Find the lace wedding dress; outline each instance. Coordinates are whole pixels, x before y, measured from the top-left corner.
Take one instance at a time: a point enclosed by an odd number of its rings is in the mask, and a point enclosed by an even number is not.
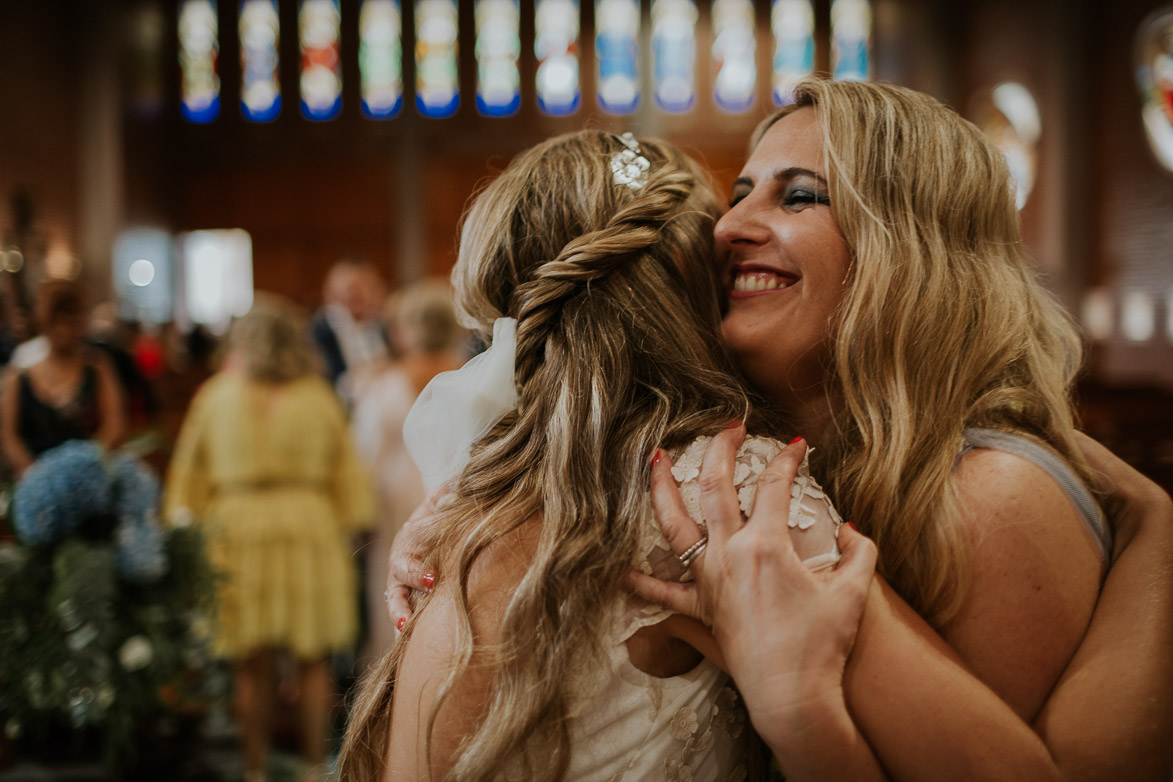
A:
[[[637,669],[629,661],[625,642],[640,629],[663,621],[671,613],[626,594],[615,601],[608,616],[601,618],[600,630],[607,655],[606,664],[583,665],[570,690],[579,696],[570,716],[574,751],[568,781],[637,782],[656,780],[691,780],[719,782],[744,779],[748,722],[742,703],[728,676],[706,659],[684,675],[658,679]],[[799,556],[813,569],[827,568],[838,561],[837,532],[840,520],[804,463],[793,485],[789,522],[791,539]],[[738,452],[734,479],[744,515],[752,509],[758,476],[783,445],[776,440],[749,436]],[[699,476],[701,463],[711,438],[703,436],[673,455],[673,471],[687,509],[694,520],[701,521]],[[641,538],[639,569],[660,577],[683,580],[688,577],[651,518]]]

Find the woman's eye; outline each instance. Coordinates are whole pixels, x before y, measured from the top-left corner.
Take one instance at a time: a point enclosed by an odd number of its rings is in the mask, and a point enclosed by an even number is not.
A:
[[[730,210],[743,200],[747,195],[747,193],[736,193],[733,194],[729,203]]]
[[[826,196],[811,190],[800,189],[796,189],[787,193],[785,200],[786,206],[800,206],[814,204],[828,205],[829,202]]]

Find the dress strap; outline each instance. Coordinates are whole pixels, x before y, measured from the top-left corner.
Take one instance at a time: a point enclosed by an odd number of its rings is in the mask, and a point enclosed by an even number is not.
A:
[[[1095,543],[1105,564],[1110,562],[1112,551],[1112,536],[1097,502],[1087,487],[1066,462],[1051,450],[1040,444],[1023,436],[999,430],[979,428],[968,428],[963,433],[964,443],[958,456],[974,449],[987,448],[1002,451],[1024,458],[1046,471],[1062,489],[1078,512]]]

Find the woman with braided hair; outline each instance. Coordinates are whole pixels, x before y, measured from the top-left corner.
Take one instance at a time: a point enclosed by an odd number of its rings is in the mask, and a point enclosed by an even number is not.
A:
[[[678,449],[719,432],[733,420],[762,431],[768,424],[735,374],[719,337],[720,313],[710,237],[721,207],[701,168],[675,148],[660,142],[590,130],[552,139],[520,155],[477,199],[466,216],[453,285],[464,324],[493,340],[484,362],[503,360],[504,394],[436,518],[429,547],[434,567],[452,575],[427,598],[384,661],[367,678],[353,713],[341,761],[344,780],[498,779],[583,780],[744,779],[753,738],[726,675],[686,642],[688,621],[638,602],[621,588],[630,567],[680,577],[684,572],[656,531],[647,491],[651,455],[661,446]],[[813,497],[796,523],[796,545],[824,563],[835,560],[834,514]],[[755,475],[781,446],[752,437],[743,477]],[[449,457],[415,452],[427,484],[441,482]],[[445,433],[416,431],[408,418],[409,445],[435,447]],[[437,403],[446,424],[483,400]],[[446,376],[431,385],[411,415],[427,409]],[[481,389],[460,370],[451,386]],[[468,454],[468,436],[456,448]]]

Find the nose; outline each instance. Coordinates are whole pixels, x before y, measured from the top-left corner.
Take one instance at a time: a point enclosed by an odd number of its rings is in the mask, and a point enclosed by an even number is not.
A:
[[[750,247],[764,243],[767,237],[767,232],[753,206],[752,195],[744,198],[732,207],[718,220],[714,230],[714,236],[717,246],[726,250]]]

